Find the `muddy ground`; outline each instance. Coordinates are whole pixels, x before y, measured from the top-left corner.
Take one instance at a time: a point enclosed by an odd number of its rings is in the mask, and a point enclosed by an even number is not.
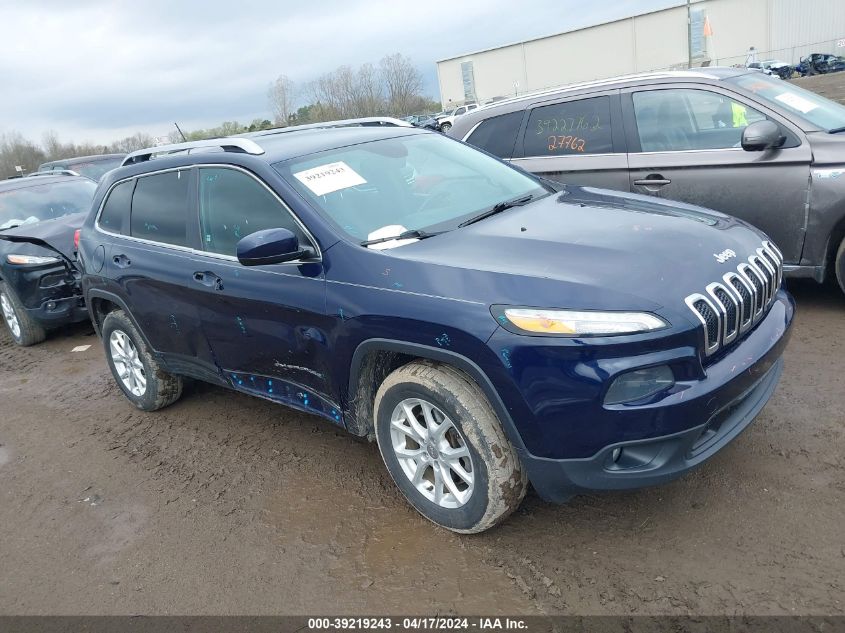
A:
[[[581,496],[565,506],[547,505],[530,492],[520,511],[502,526],[480,536],[458,536],[431,525],[412,511],[391,483],[374,445],[359,444],[316,418],[263,401],[201,384],[190,387],[179,403],[153,415],[137,411],[120,394],[107,369],[100,344],[85,325],[56,333],[44,344],[26,350],[14,347],[3,328],[0,343],[0,614],[276,614],[331,613],[824,614],[845,614],[845,299],[833,288],[803,283],[791,285],[800,307],[782,381],[770,403],[749,430],[703,467],[671,485],[634,492]],[[72,352],[73,347],[90,344],[88,351]]]

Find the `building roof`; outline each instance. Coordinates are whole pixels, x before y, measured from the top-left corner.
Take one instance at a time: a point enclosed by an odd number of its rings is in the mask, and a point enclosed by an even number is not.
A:
[[[637,13],[624,17],[570,29],[541,36],[490,47],[439,59],[435,61],[436,64],[461,58],[519,45],[551,38],[567,34],[585,30],[634,18],[661,12],[668,10],[686,6],[687,2],[683,1],[677,1],[672,4],[661,8]],[[702,0],[692,0],[693,4]]]

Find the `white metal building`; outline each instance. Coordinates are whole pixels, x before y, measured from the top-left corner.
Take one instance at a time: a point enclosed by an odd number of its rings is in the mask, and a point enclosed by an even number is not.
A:
[[[685,68],[689,65],[745,65],[751,47],[755,48],[758,61],[775,58],[793,65],[810,52],[845,54],[845,0],[691,0],[666,9],[650,12],[611,22],[439,60],[437,70],[442,103],[446,108],[469,101],[483,101],[496,97],[509,96],[570,83],[646,71]]]

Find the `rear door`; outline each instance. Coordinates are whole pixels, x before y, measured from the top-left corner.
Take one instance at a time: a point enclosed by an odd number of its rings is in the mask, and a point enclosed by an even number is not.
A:
[[[798,264],[804,238],[810,172],[811,150],[801,131],[778,116],[734,93],[715,86],[692,87],[688,84],[637,87],[622,91],[629,149],[630,191],[707,207],[741,218],[758,227],[770,236],[783,252],[786,263]],[[768,118],[778,123],[788,140],[781,149],[762,152],[746,152],[740,147],[742,132],[747,125]]]
[[[174,371],[203,375],[214,365],[201,328],[192,278],[196,265],[196,250],[199,245],[196,215],[193,210],[195,204],[194,183],[196,169],[186,167],[153,173],[114,186],[99,221],[98,229],[114,234],[110,248],[105,254],[106,276],[119,285],[120,293],[153,349],[165,356],[165,360]],[[108,213],[110,199],[128,197],[131,192],[131,206],[128,227]]]
[[[530,106],[514,148],[512,163],[540,176],[566,184],[585,185],[622,190],[628,190],[628,167],[618,90],[586,95],[572,96],[552,102],[544,102]]]

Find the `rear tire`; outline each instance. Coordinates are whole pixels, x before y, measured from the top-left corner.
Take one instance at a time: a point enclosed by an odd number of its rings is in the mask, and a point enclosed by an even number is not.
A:
[[[843,293],[845,293],[845,239],[844,237],[839,247],[834,260],[834,265],[836,274],[836,278]]]
[[[384,462],[395,483],[415,509],[427,519],[450,530],[461,533],[478,533],[500,523],[518,507],[527,490],[527,478],[516,452],[506,437],[500,422],[479,386],[463,373],[449,366],[417,360],[389,374],[375,396],[374,409],[377,441]]]
[[[24,347],[31,346],[46,340],[46,329],[30,316],[15,294],[4,282],[0,282],[0,312],[14,342],[18,345]]]
[[[121,309],[109,313],[103,321],[102,334],[107,361],[116,382],[127,398],[138,408],[145,411],[154,411],[165,407],[178,400],[182,393],[183,381],[181,377],[166,372],[152,355],[134,324]]]

